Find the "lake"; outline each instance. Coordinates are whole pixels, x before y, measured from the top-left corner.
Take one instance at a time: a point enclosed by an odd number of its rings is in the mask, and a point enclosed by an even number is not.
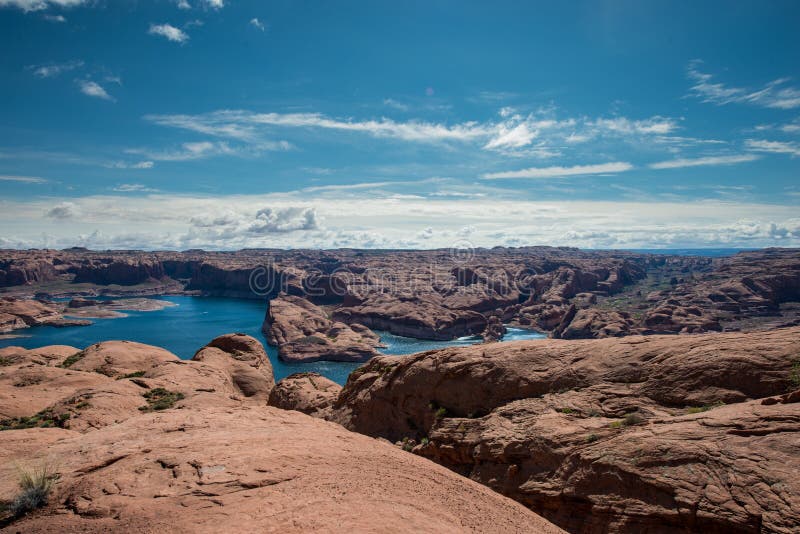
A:
[[[162,347],[185,359],[191,358],[195,352],[215,337],[227,333],[240,332],[253,336],[264,344],[272,363],[276,380],[297,372],[317,372],[341,384],[345,382],[349,373],[363,364],[338,362],[288,363],[279,360],[276,348],[268,346],[261,330],[266,306],[264,301],[243,299],[181,296],[156,297],[177,304],[160,310],[144,312],[126,311],[127,317],[112,319],[91,319],[95,323],[89,326],[60,328],[48,327],[35,327],[14,332],[25,337],[0,340],[0,347],[19,346],[30,348],[58,344],[84,348],[96,342],[112,340],[129,340]],[[401,337],[378,331],[387,348],[380,350],[385,354],[405,354],[445,347],[469,345],[478,342],[479,338],[471,337],[448,341],[432,341]],[[510,327],[504,340],[535,339],[546,337],[541,333]]]

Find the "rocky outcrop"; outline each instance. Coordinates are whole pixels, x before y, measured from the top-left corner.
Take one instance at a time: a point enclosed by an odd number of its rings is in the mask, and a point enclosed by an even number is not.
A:
[[[506,327],[503,325],[502,320],[499,316],[494,315],[487,318],[487,325],[481,335],[484,342],[495,342],[500,341],[506,332]]]
[[[342,389],[340,385],[317,373],[295,373],[279,381],[270,393],[268,405],[287,410],[296,410],[316,417],[325,418],[329,416],[333,405]]]
[[[65,319],[62,313],[63,309],[62,305],[29,299],[19,299],[11,297],[1,297],[0,302],[0,334],[34,326],[53,326],[57,327],[76,326],[83,326],[91,324],[91,321],[76,319]]]
[[[398,300],[392,296],[376,297],[361,305],[337,309],[333,315],[333,319],[347,323],[359,323],[376,330],[385,330],[397,335],[422,339],[447,340],[466,335],[477,335],[482,333],[487,325],[487,320],[481,313],[474,311],[448,308],[441,302],[432,302],[421,296]]]
[[[329,319],[323,309],[303,298],[282,294],[270,301],[263,328],[269,343],[278,347],[279,358],[287,361],[306,362],[323,360],[360,362],[368,360],[378,354],[376,347],[381,346],[379,337],[364,326],[357,323],[347,324]]]
[[[631,334],[631,331],[635,324],[630,313],[595,309],[576,309],[572,306],[559,324],[551,333],[552,337],[564,339],[586,339],[610,337],[619,337]]]
[[[243,334],[228,334],[216,338],[194,355],[192,360],[206,363],[222,370],[229,376],[238,390],[245,397],[260,401],[266,401],[275,384],[272,366],[268,356],[260,342],[250,336]]]
[[[9,395],[22,394],[28,404],[0,417],[0,501],[11,501],[18,493],[19,469],[33,469],[46,464],[57,476],[46,506],[23,517],[11,517],[0,507],[0,532],[209,532],[234,531],[327,532],[334,531],[381,532],[394,529],[443,532],[563,532],[521,505],[433,463],[385,443],[303,414],[265,406],[262,394],[246,395],[258,376],[262,381],[259,392],[267,392],[274,378],[263,364],[263,350],[254,339],[235,334],[217,338],[200,350],[193,361],[182,361],[160,348],[120,342],[100,343],[77,353],[64,348],[43,348],[37,354],[21,349],[4,349],[0,376],[0,409],[7,410]],[[21,385],[37,372],[46,383]],[[244,387],[239,379],[243,366],[250,367]]]
[[[407,356],[376,358],[352,374],[329,417],[358,432],[417,445],[412,450],[515,499],[569,531],[656,532],[795,532],[800,526],[795,510],[800,506],[800,481],[791,473],[799,467],[800,394],[778,396],[799,386],[797,345],[800,327],[772,331],[684,336],[632,336],[620,339],[518,342],[447,349]]]

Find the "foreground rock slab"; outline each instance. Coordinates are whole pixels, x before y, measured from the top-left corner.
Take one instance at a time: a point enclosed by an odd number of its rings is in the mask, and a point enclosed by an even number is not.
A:
[[[563,532],[520,504],[428,460],[407,453],[383,441],[348,431],[341,426],[299,413],[266,406],[274,385],[272,369],[260,342],[241,333],[216,337],[187,362],[160,348],[123,341],[101,342],[80,351],[72,347],[3,348],[0,376],[0,504],[13,500],[20,490],[18,469],[33,469],[48,464],[58,476],[46,506],[13,518],[0,507],[0,532],[277,532]],[[329,409],[340,387],[318,376],[297,376],[282,386],[292,399],[307,398],[309,407]],[[306,396],[304,385],[313,385],[318,397]]]

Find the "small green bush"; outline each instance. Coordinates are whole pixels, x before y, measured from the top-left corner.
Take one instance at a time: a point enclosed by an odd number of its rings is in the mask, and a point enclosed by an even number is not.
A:
[[[164,388],[161,387],[155,388],[144,393],[143,396],[147,401],[148,404],[139,408],[139,410],[147,412],[152,411],[159,411],[172,408],[176,402],[184,399],[184,395],[179,392],[168,391]]]
[[[626,426],[631,426],[640,424],[645,422],[644,418],[639,414],[634,412],[626,415],[623,420],[623,424]]]
[[[436,419],[440,419],[444,418],[447,414],[447,410],[443,407],[439,407],[435,412],[435,417]]]
[[[570,414],[574,413],[574,410],[572,408],[566,407],[568,408],[563,408],[559,410],[561,413],[566,414]]]
[[[595,434],[591,434],[586,437],[586,441],[587,443],[591,443],[595,442],[599,439],[597,435]]]
[[[66,358],[59,367],[65,368],[69,368],[77,362],[85,357],[85,353],[82,351],[74,354]]]
[[[10,358],[4,357],[0,357],[0,367],[12,365],[15,362]]]
[[[117,378],[119,380],[123,379],[138,378],[143,377],[146,373],[146,371],[137,371],[124,375]]]
[[[0,431],[13,430],[18,430],[32,428],[48,428],[53,427],[64,428],[66,422],[70,419],[71,415],[68,413],[55,414],[52,410],[46,409],[32,416],[26,417],[18,417],[10,419],[0,420]]]

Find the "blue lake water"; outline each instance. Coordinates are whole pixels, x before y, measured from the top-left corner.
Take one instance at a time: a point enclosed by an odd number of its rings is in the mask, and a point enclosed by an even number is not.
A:
[[[110,319],[91,319],[95,322],[91,326],[58,328],[50,327],[37,327],[14,332],[25,337],[0,340],[0,347],[19,346],[30,348],[58,344],[84,348],[96,342],[111,340],[129,340],[162,347],[185,359],[191,358],[194,353],[216,336],[234,332],[241,332],[257,338],[264,344],[272,362],[276,381],[293,373],[315,371],[343,385],[349,374],[362,364],[335,362],[287,363],[279,360],[275,348],[267,345],[261,329],[266,306],[265,301],[225,298],[176,296],[156,297],[177,304],[157,311],[141,312],[135,311],[125,312],[129,317]],[[405,354],[451,346],[462,346],[479,342],[479,338],[472,337],[449,341],[431,341],[395,336],[386,332],[378,332],[387,348],[380,350],[386,354]],[[510,328],[504,340],[532,339],[543,338],[543,334],[521,329]]]

